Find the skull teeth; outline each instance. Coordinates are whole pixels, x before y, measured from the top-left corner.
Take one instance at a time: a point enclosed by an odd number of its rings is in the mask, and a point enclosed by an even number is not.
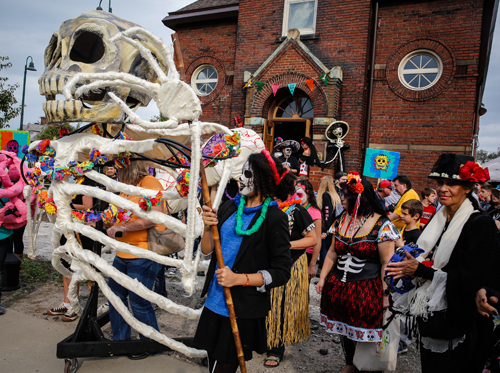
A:
[[[83,107],[81,101],[47,101],[43,103],[43,109],[46,115],[47,119],[49,123],[53,122],[70,121],[80,117]]]

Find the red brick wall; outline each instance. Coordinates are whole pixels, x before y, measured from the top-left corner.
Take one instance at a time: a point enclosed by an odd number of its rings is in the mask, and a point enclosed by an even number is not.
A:
[[[218,71],[219,79],[216,89],[213,93],[205,97],[200,97],[203,112],[200,120],[220,123],[234,128],[234,118],[230,115],[233,84],[233,76],[226,73],[233,74],[235,63],[236,35],[237,26],[235,20],[220,20],[222,21],[199,22],[186,26],[180,26],[177,30],[186,72],[187,83],[190,84],[192,75],[195,69],[201,65],[207,63],[215,67]]]
[[[379,10],[379,23],[376,56],[376,64],[387,64],[387,70],[377,71],[378,78],[374,85],[371,134],[370,143],[424,145],[451,145],[470,146],[472,141],[477,77],[477,66],[460,66],[462,74],[457,68],[456,62],[460,60],[478,59],[479,55],[480,34],[482,15],[482,1],[473,2],[464,0],[454,1],[443,0],[422,2],[396,2],[381,6]],[[435,92],[426,97],[429,92],[419,95],[405,88],[397,87],[397,67],[402,57],[412,50],[423,46],[435,51],[443,60],[443,76]],[[428,185],[434,185],[426,177],[441,151],[401,151],[399,174],[405,174],[412,180],[414,189],[418,191]]]

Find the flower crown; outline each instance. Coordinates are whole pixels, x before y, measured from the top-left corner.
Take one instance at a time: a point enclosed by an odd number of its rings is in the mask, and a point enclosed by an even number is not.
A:
[[[354,171],[350,171],[348,174],[346,183],[350,191],[354,193],[360,194],[364,191],[364,187],[362,183],[360,174],[358,172]]]

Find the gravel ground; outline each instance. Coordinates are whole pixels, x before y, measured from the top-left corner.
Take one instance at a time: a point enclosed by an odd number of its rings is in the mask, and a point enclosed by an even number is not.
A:
[[[311,282],[310,293],[310,314],[312,334],[307,341],[287,347],[285,357],[279,367],[273,368],[272,372],[276,373],[281,372],[340,372],[345,364],[341,346],[333,342],[332,335],[325,332],[324,328],[319,325],[319,311],[320,297],[316,292],[314,286],[317,279]],[[50,283],[30,293],[22,289],[11,293],[5,293],[3,300],[4,305],[19,311],[56,322],[62,322],[59,317],[52,317],[45,315],[48,308],[58,305],[62,300],[62,284]],[[161,309],[157,309],[156,313],[161,332],[170,337],[182,337],[194,335],[197,322],[172,315]],[[195,308],[200,306],[200,295],[205,277],[197,276],[196,291],[192,297],[187,297],[177,274],[171,274],[167,272],[166,283],[168,294],[168,298],[180,304]],[[38,235],[36,251],[37,258],[50,261],[52,250],[51,244],[52,224],[47,222],[43,222]],[[420,371],[420,357],[414,343],[409,346],[409,352],[399,356],[396,372],[416,373]],[[247,363],[247,371],[252,372],[270,372],[262,365],[266,356],[254,354],[254,358]],[[81,300],[82,306],[88,296],[88,286],[81,286]],[[113,254],[102,254],[106,260],[111,263],[114,256]],[[111,337],[109,325],[102,329],[106,336]],[[191,360],[175,352],[170,353],[182,360]],[[99,304],[106,302],[106,298],[101,298]],[[193,359],[197,363],[202,363],[197,359]]]

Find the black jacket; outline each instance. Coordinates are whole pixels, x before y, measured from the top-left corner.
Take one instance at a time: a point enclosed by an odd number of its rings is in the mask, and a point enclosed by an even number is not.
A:
[[[270,309],[270,303],[269,292],[271,288],[284,285],[290,278],[291,262],[288,222],[287,215],[276,206],[270,206],[263,223],[259,230],[252,235],[244,237],[232,269],[236,273],[256,273],[260,270],[267,270],[272,278],[272,283],[266,287],[266,293],[259,292],[256,287],[252,286],[245,287],[241,286],[232,287],[231,290],[236,316],[243,319],[249,319],[265,317]],[[233,201],[228,201],[218,210],[218,229],[220,233],[222,225],[237,209]],[[209,285],[214,275],[217,261],[213,252],[201,297],[207,293]],[[258,211],[250,224],[249,229],[253,226],[260,215]],[[225,237],[220,237],[222,242]]]

